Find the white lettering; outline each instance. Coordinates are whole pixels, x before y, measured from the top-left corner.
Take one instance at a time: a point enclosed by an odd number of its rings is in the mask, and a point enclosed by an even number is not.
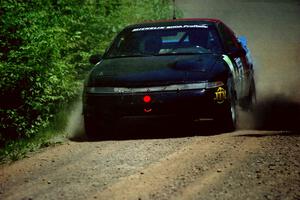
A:
[[[208,28],[208,25],[204,24],[202,25],[184,25],[168,26],[152,27],[148,27],[136,28],[131,31],[133,32],[141,31],[158,30],[164,30],[173,29],[190,28]]]

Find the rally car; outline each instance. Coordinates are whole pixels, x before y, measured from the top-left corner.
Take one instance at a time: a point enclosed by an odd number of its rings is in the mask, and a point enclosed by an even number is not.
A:
[[[90,61],[94,66],[85,82],[83,96],[83,111],[86,133],[90,137],[101,136],[107,128],[113,127],[119,119],[129,117],[146,117],[173,117],[193,120],[202,119],[213,119],[219,127],[226,132],[235,130],[237,121],[237,104],[248,110],[254,102],[256,97],[253,64],[249,50],[247,46],[245,37],[238,39],[232,30],[221,21],[217,19],[178,19],[176,20],[147,22],[128,26],[118,34],[103,56],[95,55],[91,57]]]

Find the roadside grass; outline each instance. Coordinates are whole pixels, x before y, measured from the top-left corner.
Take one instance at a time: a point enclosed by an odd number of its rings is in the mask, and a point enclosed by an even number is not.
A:
[[[35,86],[39,84],[47,86],[47,90],[43,87],[37,87],[44,91],[53,91],[55,87],[59,87],[62,91],[67,91],[68,88],[64,88],[65,84],[60,85],[59,77],[64,69],[60,63],[64,63],[59,56],[59,53],[53,54],[56,52],[60,52],[70,53],[68,62],[76,63],[79,69],[71,69],[74,71],[79,70],[78,74],[85,74],[80,71],[80,67],[85,66],[84,64],[77,64],[87,58],[90,53],[95,53],[95,50],[108,45],[112,35],[116,33],[122,26],[133,23],[150,19],[165,19],[169,18],[172,10],[172,6],[170,1],[152,1],[150,0],[138,1],[132,6],[132,0],[124,0],[122,5],[124,5],[124,9],[113,10],[114,7],[117,1],[107,1],[105,5],[112,5],[111,7],[107,7],[106,15],[111,14],[109,19],[108,16],[98,16],[99,13],[95,16],[91,13],[84,17],[83,13],[87,10],[94,9],[89,5],[83,8],[86,8],[79,11],[76,5],[70,6],[66,9],[67,11],[74,14],[69,17],[76,17],[68,19],[65,15],[61,20],[66,23],[66,27],[64,27],[57,29],[59,20],[55,17],[53,22],[55,26],[53,27],[49,27],[48,22],[44,24],[39,15],[40,11],[47,16],[50,12],[44,9],[35,8],[24,13],[25,15],[37,17],[29,21],[33,24],[31,30],[39,37],[34,37],[38,41],[35,43],[30,41],[28,47],[24,48],[34,58],[46,58],[48,63],[56,63],[53,67],[58,67],[58,77],[56,74],[49,76],[50,78],[44,77],[44,71],[41,71],[42,77],[38,77],[40,81],[38,84],[33,81]],[[7,141],[3,148],[0,146],[0,164],[11,162],[27,157],[30,152],[34,152],[42,148],[60,144],[67,140],[69,134],[67,128],[69,118],[73,107],[76,102],[78,103],[78,99],[68,105],[52,118],[53,119],[46,128],[43,128],[29,136],[25,135],[22,139],[10,141]],[[69,38],[68,33],[66,37],[68,41],[66,41],[67,48],[59,43],[65,40],[64,30],[68,28],[77,28],[82,26],[88,34],[84,35],[81,31],[77,31],[74,37]],[[53,51],[44,50],[43,45],[48,42],[56,51],[52,54],[56,56],[48,56]],[[12,66],[13,72],[16,72],[16,81],[19,76],[23,76],[24,72],[15,71],[15,63],[13,62],[8,66]],[[41,67],[32,61],[33,65],[26,68],[31,70],[31,67],[35,67],[39,70],[47,69]],[[96,20],[104,21],[103,25],[105,32],[98,28],[98,21]],[[88,25],[87,28],[84,24],[87,17],[92,17],[93,20]],[[179,18],[183,16],[182,12],[177,8],[176,9],[177,17]],[[22,33],[30,39],[31,35],[27,33],[27,26]],[[7,91],[11,92],[10,85],[3,81],[4,85],[8,87]],[[7,33],[9,38],[11,37],[15,39],[8,28]],[[23,12],[20,16],[16,14],[16,18],[21,16],[20,21],[27,19],[23,17]],[[14,18],[9,18],[12,24],[15,24]],[[53,97],[45,94],[43,98],[51,98]],[[60,40],[54,40],[55,36],[59,36]],[[9,5],[7,8],[14,9],[14,6]],[[74,81],[70,76],[71,84],[72,86]],[[98,38],[99,42],[91,43],[88,41],[97,41]],[[42,112],[44,107],[41,105],[41,114]],[[110,9],[117,12],[108,12]],[[49,31],[44,33],[43,28]],[[53,36],[49,36],[48,33],[53,33]],[[78,16],[78,22],[74,20]],[[45,53],[47,56],[43,56],[41,53]],[[52,82],[57,83],[54,87]],[[8,71],[8,74],[15,74]],[[17,120],[15,124],[20,124]],[[49,61],[50,57],[54,60]],[[44,27],[41,29],[35,27],[37,27]],[[40,30],[35,33],[34,30]],[[57,77],[54,79],[50,79],[52,77]],[[19,4],[19,2],[15,2],[15,4]],[[71,43],[67,43],[70,39]],[[20,58],[20,62],[24,60]],[[66,82],[67,86],[70,82]],[[24,121],[29,124],[31,122]],[[32,48],[36,51],[31,51]],[[17,57],[19,53],[14,56]],[[47,82],[45,84],[42,80]],[[61,10],[65,13],[64,9]],[[53,69],[54,73],[56,68]],[[53,15],[49,15],[49,18]]]
[[[0,149],[0,164],[16,161],[21,159],[27,157],[30,152],[34,152],[42,148],[43,148],[60,144],[67,140],[67,135],[66,128],[72,106],[68,105],[63,109],[59,112],[58,112],[50,123],[48,127],[41,129],[39,134],[36,134],[34,137],[21,139],[20,140],[12,141],[7,142],[3,149]],[[73,105],[74,103],[70,104]]]

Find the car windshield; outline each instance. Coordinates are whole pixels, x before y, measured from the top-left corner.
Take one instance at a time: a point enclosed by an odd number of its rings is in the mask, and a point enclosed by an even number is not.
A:
[[[218,53],[220,53],[222,49],[219,38],[214,26],[203,24],[205,25],[190,25],[168,26],[150,27],[146,27],[127,29],[120,33],[114,41],[112,45],[105,55],[106,58],[121,57],[155,56],[186,54]]]

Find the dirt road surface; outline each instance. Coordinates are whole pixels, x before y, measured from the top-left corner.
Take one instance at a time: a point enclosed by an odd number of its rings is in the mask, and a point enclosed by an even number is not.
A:
[[[70,139],[59,145],[43,149],[25,159],[13,163],[0,166],[0,199],[137,199],[267,199],[300,199],[300,96],[300,22],[300,1],[258,0],[225,1],[205,0],[178,0],[177,5],[183,10],[185,17],[215,17],[221,19],[240,35],[246,35],[256,63],[257,82],[259,103],[253,113],[240,113],[239,130],[231,133],[220,133],[212,131],[209,123],[202,123],[198,129],[189,129],[187,125],[170,122],[159,123],[155,122],[129,122],[119,125],[116,132],[119,136],[105,141],[89,141],[82,135],[73,135],[79,132],[80,120],[76,111],[70,118]]]

